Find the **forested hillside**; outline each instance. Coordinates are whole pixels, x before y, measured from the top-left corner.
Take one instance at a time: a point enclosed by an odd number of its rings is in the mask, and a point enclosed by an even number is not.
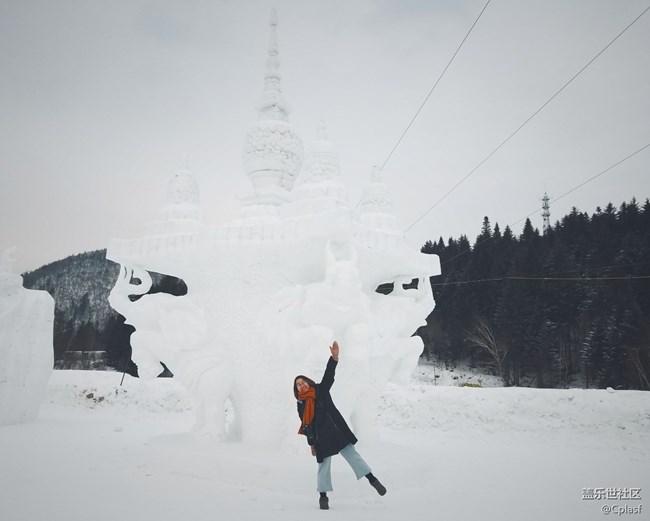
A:
[[[474,363],[489,364],[508,385],[530,385],[538,387],[562,387],[573,385],[630,389],[650,389],[650,204],[647,199],[641,208],[635,199],[616,208],[611,204],[590,216],[575,209],[542,234],[527,220],[521,236],[515,237],[508,226],[503,231],[486,216],[480,233],[472,245],[466,236],[426,243],[421,251],[440,255],[443,275],[431,278],[437,307],[417,333],[425,340],[425,356],[439,359],[450,365],[467,358]]]
[[[55,299],[54,345],[55,368],[71,368],[104,369],[107,365],[117,369],[134,372],[135,368],[130,360],[131,354],[129,337],[134,328],[124,325],[124,318],[110,308],[107,298],[119,272],[119,265],[106,260],[105,256],[106,250],[98,250],[75,255],[51,263],[31,272],[23,274],[23,285],[27,288],[47,291]]]
[[[108,302],[108,296],[116,281],[119,271],[119,265],[107,260],[105,249],[75,255],[51,263],[23,275],[23,285],[27,288],[47,291],[55,299],[54,342],[55,369],[103,369],[107,367],[137,375],[137,369],[131,360],[130,336],[134,329],[124,323],[124,318],[111,308]],[[149,293],[165,292],[177,295],[185,294],[187,290],[185,283],[174,277],[152,273],[152,287]]]

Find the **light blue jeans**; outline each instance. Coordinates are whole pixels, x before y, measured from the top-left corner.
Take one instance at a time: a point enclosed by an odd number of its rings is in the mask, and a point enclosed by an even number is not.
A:
[[[372,471],[368,465],[358,453],[353,444],[349,444],[340,450],[340,454],[344,457],[356,475],[358,480]],[[331,477],[331,457],[327,457],[318,465],[317,482],[318,492],[328,492],[333,491]]]

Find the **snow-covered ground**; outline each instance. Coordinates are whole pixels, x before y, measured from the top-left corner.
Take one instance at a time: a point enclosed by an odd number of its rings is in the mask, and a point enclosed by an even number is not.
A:
[[[261,447],[198,441],[185,434],[193,422],[191,401],[174,380],[141,381],[127,376],[120,387],[121,374],[105,372],[55,371],[49,384],[47,397],[36,423],[0,427],[0,520],[5,521],[214,520],[302,520],[324,515],[341,520],[393,521],[399,519],[452,520],[593,520],[607,518],[602,509],[613,508],[609,516],[648,520],[650,491],[650,393],[600,390],[546,390],[488,387],[481,388],[433,385],[433,368],[421,366],[407,387],[390,386],[383,395],[378,418],[379,440],[361,440],[356,447],[388,488],[388,494],[380,498],[364,479],[357,482],[342,458],[335,458],[333,466],[334,492],[330,494],[331,510],[319,512],[315,484],[316,463],[300,439],[297,448],[273,451]],[[584,489],[640,489],[641,499],[582,499]],[[445,376],[435,380],[460,385],[470,374],[456,380]],[[624,506],[642,512],[619,515]],[[489,376],[481,384],[491,385]]]
[[[499,377],[485,372],[475,368],[471,368],[466,365],[460,365],[453,368],[447,368],[442,365],[421,361],[413,373],[412,378],[414,381],[425,384],[449,386],[499,387],[503,386],[503,380]]]

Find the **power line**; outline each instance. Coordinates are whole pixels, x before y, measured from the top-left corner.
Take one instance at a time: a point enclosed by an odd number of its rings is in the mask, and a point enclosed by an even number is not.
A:
[[[549,203],[553,203],[558,201],[581,187],[612,169],[634,156],[641,152],[646,148],[650,147],[650,143],[649,143],[634,152],[595,175],[573,188],[563,194],[562,195],[550,200]],[[524,217],[512,223],[512,227],[513,226],[526,219],[541,209],[540,207]]]
[[[465,36],[440,75],[411,120],[379,169],[382,170],[390,159],[419,114],[430,97],[440,82],[462,47],[490,3],[492,0],[488,0]]]
[[[431,286],[457,285],[487,282],[499,282],[509,280],[534,281],[612,281],[644,279],[650,279],[650,275],[646,275],[642,276],[631,276],[609,277],[536,277],[514,276],[510,276],[498,278],[481,279],[466,281],[461,281],[438,283],[432,283]]]
[[[646,149],[650,147],[650,143],[649,143],[642,147],[593,176],[587,179],[558,197],[554,198],[551,202],[554,202],[559,200],[585,185],[600,176],[616,167]],[[513,226],[526,219],[541,209],[540,207],[528,214],[528,215],[506,226]],[[471,251],[471,248],[463,251],[454,256],[446,260],[441,264],[446,264],[470,251]],[[473,245],[476,247],[494,238],[491,236]]]
[[[588,270],[593,271],[607,270],[613,268],[619,268],[635,266],[640,266],[642,265],[646,267],[647,263],[627,263],[623,264],[617,264],[604,266],[590,267],[592,266],[587,267]],[[573,273],[583,271],[584,268],[576,268],[578,269],[564,270],[555,272],[555,275],[569,273]]]
[[[516,280],[530,280],[553,281],[596,281],[605,280],[609,281],[614,280],[622,280],[645,279],[650,279],[650,275],[644,275],[640,276],[628,276],[594,277],[534,277],[516,276],[506,277],[507,279]]]
[[[443,201],[487,161],[538,114],[548,105],[568,86],[583,72],[617,40],[650,9],[649,5],[645,10],[630,23],[612,40],[602,49],[544,103],[515,130],[500,144],[494,149],[447,192],[432,206],[419,217],[408,227],[403,232],[408,231],[438,205]]]

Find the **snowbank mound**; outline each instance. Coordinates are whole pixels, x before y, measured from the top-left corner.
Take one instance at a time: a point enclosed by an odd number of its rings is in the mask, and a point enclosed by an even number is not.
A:
[[[0,425],[27,422],[35,419],[46,389],[53,366],[53,345],[52,341],[54,310],[54,300],[47,292],[28,290],[22,287],[22,277],[0,268]]]
[[[571,389],[563,390],[518,388],[481,388],[428,384],[430,366],[419,366],[411,383],[405,386],[390,383],[381,397],[376,422],[383,439],[394,440],[419,436],[440,441],[459,440],[520,444],[559,441],[565,446],[600,449],[629,449],[641,454],[650,454],[650,393],[641,391],[627,391]],[[121,373],[82,371],[55,371],[48,390],[51,407],[80,412],[91,410],[129,417],[158,416],[171,413],[185,413],[191,416],[195,403],[184,387],[172,379],[143,380],[126,376],[123,382]],[[332,389],[333,398],[337,401],[336,388]],[[293,397],[288,393],[286,399],[292,401]],[[233,413],[227,410],[227,418]]]

